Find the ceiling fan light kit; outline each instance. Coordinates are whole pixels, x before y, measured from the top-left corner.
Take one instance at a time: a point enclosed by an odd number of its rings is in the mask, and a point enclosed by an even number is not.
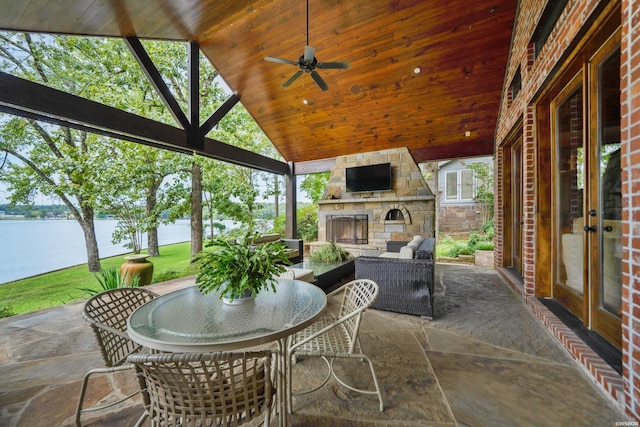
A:
[[[297,66],[300,69],[292,75],[282,86],[287,88],[304,73],[308,73],[320,88],[324,91],[328,91],[328,85],[315,69],[349,69],[350,63],[346,61],[328,62],[318,62],[315,56],[315,48],[309,45],[309,9],[307,0],[306,5],[306,15],[307,19],[306,28],[306,34],[307,42],[303,54],[296,61],[266,56],[265,61]]]

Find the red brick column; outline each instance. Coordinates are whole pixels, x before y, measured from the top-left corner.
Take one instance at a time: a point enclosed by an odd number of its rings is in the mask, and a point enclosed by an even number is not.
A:
[[[506,189],[504,185],[504,158],[504,150],[496,150],[496,155],[494,158],[494,219],[494,267],[499,268],[503,266],[504,262],[504,219],[503,221],[504,211],[505,194]]]
[[[622,218],[623,236],[622,278],[623,302],[622,324],[623,334],[623,372],[626,406],[627,412],[636,419],[640,419],[640,2],[636,0],[622,0],[621,87],[621,123],[622,143],[621,154],[623,206]]]
[[[535,119],[535,108],[529,104],[524,113],[522,153],[523,181],[524,185],[522,194],[523,202],[522,210],[524,223],[522,231],[523,235],[523,244],[522,253],[524,288],[525,296],[533,296],[535,292],[535,239],[536,219],[535,215],[536,207],[536,160]]]

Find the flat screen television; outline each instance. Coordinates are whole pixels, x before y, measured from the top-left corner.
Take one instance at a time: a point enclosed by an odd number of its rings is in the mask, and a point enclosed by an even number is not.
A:
[[[346,192],[357,192],[378,191],[391,190],[392,186],[391,163],[382,163],[373,165],[361,166],[346,168]]]

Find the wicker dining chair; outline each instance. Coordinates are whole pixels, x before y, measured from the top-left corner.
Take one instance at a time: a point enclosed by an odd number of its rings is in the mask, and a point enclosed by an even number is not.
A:
[[[126,332],[127,326],[126,321],[130,314],[140,306],[158,296],[158,295],[144,288],[125,287],[104,291],[90,298],[85,304],[82,311],[83,318],[89,323],[93,331],[106,367],[92,369],[85,374],[82,385],[76,411],[76,425],[81,427],[81,416],[83,412],[100,410],[122,402],[136,395],[138,391],[119,400],[102,406],[83,408],[84,399],[90,377],[95,374],[104,374],[133,369],[133,365],[127,363],[127,356],[138,352],[143,348],[130,339]]]
[[[135,354],[128,357],[129,362],[135,365],[141,390],[145,394],[146,412],[151,421],[151,426],[220,426],[225,427],[238,426],[258,418],[264,413],[264,425],[268,427],[271,416],[271,408],[275,398],[275,390],[272,384],[271,371],[272,354],[268,350],[239,352]],[[140,420],[137,425],[141,425],[144,420]]]
[[[293,363],[298,356],[313,357],[321,357],[327,364],[329,372],[323,382],[318,387],[297,394],[307,394],[317,390],[327,383],[332,376],[341,384],[351,390],[365,394],[374,394],[378,396],[380,412],[384,410],[382,395],[374,368],[370,358],[363,353],[358,336],[359,328],[364,311],[373,304],[379,293],[379,287],[374,281],[366,279],[358,279],[350,282],[330,293],[328,297],[344,292],[338,317],[326,316],[291,337],[287,347],[288,367],[289,371],[287,388],[288,398],[288,413],[292,412],[292,371]],[[367,362],[371,372],[375,389],[367,390],[353,387],[337,376],[333,368],[333,361],[340,358],[347,359],[360,359]]]

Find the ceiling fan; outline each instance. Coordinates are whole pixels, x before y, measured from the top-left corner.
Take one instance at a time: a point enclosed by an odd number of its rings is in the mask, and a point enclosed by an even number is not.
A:
[[[306,44],[303,55],[300,56],[297,61],[290,60],[266,56],[265,59],[267,61],[291,65],[299,67],[299,70],[290,77],[282,86],[285,88],[289,86],[304,73],[309,73],[318,86],[324,91],[328,91],[328,86],[316,70],[317,69],[349,69],[350,63],[346,61],[330,62],[318,62],[315,56],[315,48],[309,45],[309,8],[307,0],[306,5]]]

